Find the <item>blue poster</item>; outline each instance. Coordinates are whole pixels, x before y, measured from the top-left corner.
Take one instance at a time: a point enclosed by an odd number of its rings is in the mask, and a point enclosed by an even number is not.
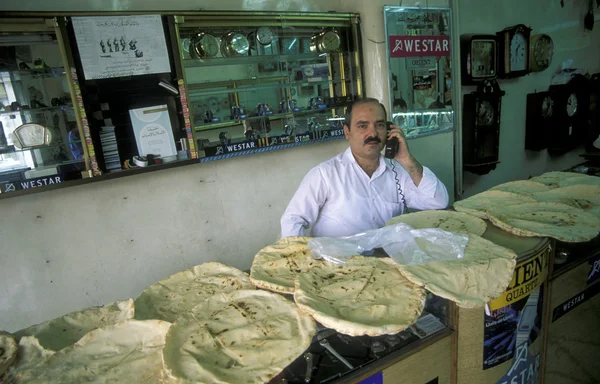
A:
[[[492,311],[484,316],[484,349],[483,370],[488,369],[510,360],[515,356],[516,349],[525,343],[527,347],[539,337],[541,330],[543,300],[542,287],[538,287],[528,296],[518,301],[506,306]]]

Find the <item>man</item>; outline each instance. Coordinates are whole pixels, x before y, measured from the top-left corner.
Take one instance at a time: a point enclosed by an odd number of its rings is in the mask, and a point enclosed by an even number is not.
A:
[[[353,235],[368,230],[382,227],[389,219],[405,212],[404,201],[408,207],[420,210],[447,208],[449,200],[446,188],[428,168],[422,167],[410,153],[402,131],[395,126],[387,133],[385,108],[377,99],[366,98],[356,102],[347,108],[344,125],[344,134],[350,145],[347,150],[310,170],[301,183],[281,219],[282,236],[322,236],[333,237]],[[399,149],[393,161],[385,158],[381,153],[387,139],[396,137],[399,142]]]

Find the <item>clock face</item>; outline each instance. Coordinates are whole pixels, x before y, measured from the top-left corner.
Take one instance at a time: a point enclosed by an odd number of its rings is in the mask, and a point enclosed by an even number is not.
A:
[[[218,41],[215,36],[214,36],[210,34],[204,34],[200,41],[201,46],[206,56],[212,57],[216,55],[219,51],[219,45]]]
[[[230,46],[234,52],[240,55],[244,55],[248,53],[249,47],[249,43],[246,37],[243,35],[239,33],[234,33],[230,40]]]
[[[305,76],[309,77],[314,75],[314,69],[311,67],[305,67],[303,71]]]
[[[510,41],[510,52],[509,50],[510,65],[509,67],[511,72],[516,71],[522,71],[527,69],[526,60],[527,46],[527,42],[524,35],[520,32],[516,32],[513,36]]]
[[[484,126],[488,126],[493,124],[494,118],[494,109],[492,105],[489,101],[485,100],[478,103],[477,112],[477,125]]]
[[[336,32],[332,31],[329,31],[325,32],[322,38],[322,47],[324,51],[332,51],[337,50],[340,46],[341,41],[339,36]]]
[[[22,147],[32,147],[47,144],[51,141],[51,136],[47,130],[42,126],[38,124],[31,123],[27,123],[22,125],[15,129],[14,134],[18,139],[14,144],[22,144]],[[21,147],[21,145],[17,145],[17,147]]]
[[[551,62],[553,54],[553,43],[552,39],[548,36],[544,35],[535,42],[533,54],[533,59],[535,60],[536,66],[542,69],[548,68]]]
[[[542,106],[542,116],[545,118],[549,118],[553,115],[553,111],[554,103],[551,97],[547,96],[543,99]]]
[[[574,116],[577,112],[578,102],[577,96],[573,93],[571,94],[570,94],[567,100],[566,111],[567,111],[567,115],[570,117]]]
[[[471,70],[471,74],[473,78],[483,78],[496,76],[496,42],[493,40],[476,40],[472,42],[469,65],[472,61]]]
[[[261,44],[266,45],[271,44],[274,39],[275,34],[274,33],[272,29],[268,27],[261,27],[257,29],[256,34],[257,41]]]

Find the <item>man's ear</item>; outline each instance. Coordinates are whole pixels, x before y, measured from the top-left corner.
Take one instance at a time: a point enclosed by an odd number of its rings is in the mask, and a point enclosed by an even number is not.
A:
[[[348,125],[344,124],[344,131],[345,139],[349,139],[349,134],[350,129]]]

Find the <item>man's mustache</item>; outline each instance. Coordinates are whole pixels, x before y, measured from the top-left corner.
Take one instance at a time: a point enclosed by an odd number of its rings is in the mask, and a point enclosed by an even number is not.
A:
[[[372,142],[377,143],[381,143],[381,139],[378,137],[369,137],[364,140],[364,144],[368,144]]]

